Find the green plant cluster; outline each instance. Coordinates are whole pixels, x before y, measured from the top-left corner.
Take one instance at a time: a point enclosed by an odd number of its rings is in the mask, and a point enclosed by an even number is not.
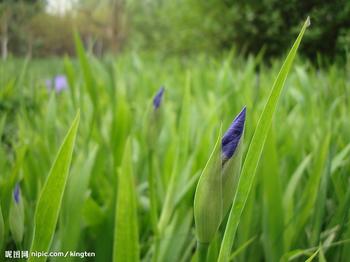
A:
[[[131,53],[99,60],[86,54],[81,42],[76,36],[77,60],[64,59],[35,61],[11,60],[0,63],[0,105],[0,130],[0,251],[22,249],[48,249],[58,251],[77,250],[97,253],[94,261],[131,261],[190,261],[194,259],[196,246],[193,201],[197,182],[218,137],[218,130],[221,124],[226,129],[243,105],[247,106],[243,159],[250,155],[248,163],[243,172],[247,186],[239,190],[238,207],[241,222],[224,217],[222,222],[233,221],[230,232],[236,236],[232,249],[228,238],[223,258],[238,261],[276,261],[301,260],[317,256],[320,261],[348,261],[350,254],[349,202],[350,138],[349,106],[350,100],[349,62],[344,68],[335,65],[319,70],[306,61],[298,59],[290,71],[276,111],[276,100],[282,88],[268,100],[271,88],[282,65],[282,60],[276,60],[269,66],[252,56],[244,60],[234,51],[219,57],[198,54],[190,58],[164,57],[158,55]],[[60,92],[49,91],[45,86],[45,79],[59,73],[65,73],[69,88]],[[217,234],[211,242],[207,259],[214,262],[218,255],[225,228],[219,227]],[[156,118],[149,116],[153,109],[152,100],[160,85],[165,85],[165,93]],[[259,166],[255,166],[257,155],[247,152],[261,149],[264,136],[266,140]],[[17,203],[13,195],[17,182],[20,188],[19,200],[20,208],[13,208]],[[266,119],[270,120],[274,117],[269,134]],[[254,130],[261,130],[259,135],[253,138]],[[247,148],[251,141],[255,141],[253,149]],[[281,77],[274,86],[281,87]],[[286,70],[282,70],[280,76],[286,76]],[[78,261],[72,257],[64,261]],[[289,69],[291,60],[284,65]],[[261,71],[255,72],[258,64]]]

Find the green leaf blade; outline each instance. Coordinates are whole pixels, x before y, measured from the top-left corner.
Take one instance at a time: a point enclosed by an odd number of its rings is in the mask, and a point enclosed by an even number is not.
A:
[[[57,222],[68,175],[74,147],[77,132],[80,118],[80,112],[78,112],[59,150],[42,190],[37,204],[34,221],[34,235],[30,250],[31,251],[48,251],[52,242]],[[27,261],[46,261],[46,257],[30,257]]]
[[[136,195],[136,191],[133,176],[132,163],[131,142],[129,137],[126,143],[122,163],[118,173],[118,184],[117,201],[115,221],[113,257],[114,262],[120,261],[131,262],[135,262],[139,261],[139,248],[138,225],[137,214]]]

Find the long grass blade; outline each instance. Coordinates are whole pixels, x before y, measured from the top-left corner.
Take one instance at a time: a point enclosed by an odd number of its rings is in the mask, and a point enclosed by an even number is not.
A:
[[[240,219],[242,213],[255,177],[256,170],[258,165],[265,142],[267,136],[270,128],[274,113],[276,111],[278,100],[280,96],[286,79],[291,67],[304,33],[310,22],[308,17],[304,24],[281,69],[272,88],[269,98],[261,115],[248,150],[243,166],[237,190],[230,213],[220,250],[218,261],[220,262],[224,262],[228,261],[231,249]]]
[[[117,201],[115,221],[114,242],[113,261],[116,262],[122,261],[129,262],[135,262],[139,261],[139,243],[138,232],[137,217],[136,194],[133,176],[132,163],[131,142],[129,137],[126,143],[121,167],[118,172],[118,184]]]
[[[45,252],[49,250],[54,234],[60,210],[63,196],[68,176],[77,132],[80,118],[80,112],[78,112],[59,150],[40,195],[36,208],[34,222],[34,235],[30,250],[33,251],[41,251]],[[29,261],[46,261],[46,257],[38,257],[30,256]]]

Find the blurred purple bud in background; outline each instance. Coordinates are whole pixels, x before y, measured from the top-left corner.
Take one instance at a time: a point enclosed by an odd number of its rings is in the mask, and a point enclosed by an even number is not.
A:
[[[165,91],[165,88],[162,86],[159,90],[155,96],[153,100],[153,105],[155,110],[159,108],[161,104],[162,99],[164,91]]]
[[[20,199],[20,188],[19,183],[16,183],[13,193],[13,196],[16,203],[18,204]]]
[[[58,75],[51,79],[47,79],[45,83],[46,83],[47,88],[50,90],[55,90],[57,94],[64,90],[68,88],[68,83],[65,75]]]

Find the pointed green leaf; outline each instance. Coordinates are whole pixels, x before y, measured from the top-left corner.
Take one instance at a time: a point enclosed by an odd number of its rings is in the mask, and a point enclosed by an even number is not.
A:
[[[39,198],[36,208],[34,222],[34,235],[30,250],[33,251],[48,251],[50,247],[54,235],[62,200],[69,172],[69,169],[72,157],[80,117],[80,113],[78,112],[60,148],[44,185]],[[46,257],[30,257],[28,261],[46,261]]]
[[[196,234],[198,242],[204,244],[209,244],[214,237],[221,223],[222,217],[222,187],[221,164],[221,156],[220,152],[221,148],[220,144],[221,138],[221,129],[220,132],[212,152],[206,165],[203,170],[198,182],[195,194],[194,203],[194,216],[196,228]]]
[[[4,242],[4,238],[5,232],[4,222],[2,213],[1,204],[0,205],[0,250],[2,250],[2,246]]]
[[[97,107],[97,99],[98,97],[96,92],[96,88],[92,72],[83,44],[81,40],[78,32],[74,32],[74,38],[76,49],[77,54],[79,59],[79,62],[83,72],[84,81],[86,86],[88,95],[89,95],[91,100],[95,107],[96,105]]]
[[[129,262],[135,262],[139,261],[139,244],[137,215],[136,194],[134,180],[133,176],[131,142],[129,137],[125,145],[123,158],[120,169],[118,171],[118,185],[116,213],[115,219],[114,242],[113,261],[116,262],[122,261]]]

